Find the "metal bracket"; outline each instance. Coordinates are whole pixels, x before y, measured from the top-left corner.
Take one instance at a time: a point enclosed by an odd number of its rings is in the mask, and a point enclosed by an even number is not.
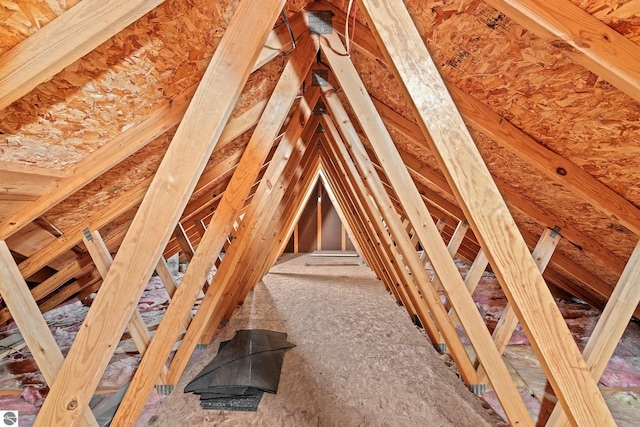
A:
[[[92,241],[93,239],[93,237],[89,229],[87,228],[86,228],[82,231],[85,237],[88,241]]]
[[[325,133],[324,127],[319,123],[315,131],[315,133],[323,133],[321,134]]]
[[[330,11],[308,11],[308,25],[310,34],[315,35],[332,34],[333,31],[332,22],[333,13]]]
[[[446,353],[447,351],[447,347],[446,343],[436,343],[438,344],[434,344],[434,348],[440,353]]]
[[[168,395],[174,390],[175,386],[173,385],[156,385],[156,390],[158,394],[166,396]]]
[[[551,233],[551,237],[554,238],[559,234],[560,234],[560,227],[556,225],[557,226],[554,226]]]
[[[486,384],[473,384],[469,385],[469,390],[476,395],[481,396],[485,393],[486,389]]]
[[[414,314],[412,317],[412,322],[413,322],[415,326],[422,329],[423,327],[421,322],[420,319],[417,314]]]
[[[198,343],[200,344],[196,344],[195,349],[196,350],[202,350],[207,348],[208,346],[208,344]]]

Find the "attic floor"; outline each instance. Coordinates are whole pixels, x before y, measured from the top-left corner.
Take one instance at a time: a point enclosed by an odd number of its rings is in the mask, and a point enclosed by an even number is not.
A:
[[[194,354],[186,371],[173,393],[165,399],[148,426],[200,425],[303,426],[389,426],[412,425],[466,426],[496,425],[501,420],[481,405],[481,400],[468,391],[452,370],[448,369],[420,330],[413,325],[402,307],[398,306],[359,258],[314,257],[288,255],[271,270],[209,347]],[[215,355],[220,341],[231,339],[237,329],[263,328],[286,332],[290,341],[298,346],[286,352],[278,391],[276,395],[265,394],[257,412],[225,412],[201,410],[196,395],[182,393],[183,388]]]
[[[207,349],[196,350],[176,390],[166,397],[151,393],[137,426],[210,425],[294,425],[298,426],[353,425],[474,425],[500,425],[502,420],[486,409],[489,405],[499,414],[501,410],[491,390],[484,394],[485,403],[468,392],[451,367],[447,368],[448,357],[435,352],[422,332],[411,323],[403,308],[398,306],[359,258],[298,256],[286,254],[272,269]],[[266,328],[286,332],[297,347],[286,352],[279,392],[275,395],[265,394],[257,413],[205,411],[200,409],[197,396],[182,393],[182,388],[214,357],[220,341],[231,339],[237,329]],[[636,426],[640,415],[640,325],[631,322],[600,382],[601,390],[619,426]],[[11,345],[11,353],[0,360],[0,410],[20,410],[20,426],[31,426],[46,393],[46,386],[27,348],[18,342]],[[547,406],[540,403],[549,397],[545,392],[546,380],[522,331],[518,327],[505,354],[521,394],[534,417],[543,416]],[[47,313],[44,318],[65,355],[88,309],[78,301],[73,301]],[[139,361],[131,339],[122,340],[99,386],[100,393],[117,390],[129,381]],[[500,316],[506,302],[494,275],[486,272],[473,298],[491,329]],[[578,302],[559,301],[559,306],[580,347],[584,346],[598,318],[598,312]],[[168,296],[158,278],[153,276],[138,307],[151,330],[158,323],[168,303]],[[0,330],[0,338],[16,336],[15,324],[9,323]],[[464,275],[468,266],[459,261],[458,266]]]

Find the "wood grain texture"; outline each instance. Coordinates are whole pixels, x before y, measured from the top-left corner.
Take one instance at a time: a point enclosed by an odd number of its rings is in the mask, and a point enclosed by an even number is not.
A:
[[[640,288],[638,284],[640,280],[640,242],[629,259],[627,264],[586,345],[583,352],[583,356],[594,380],[599,381],[621,338],[635,309],[640,301]],[[570,424],[566,415],[560,405],[556,405],[548,421],[548,426],[569,426]]]
[[[566,325],[514,221],[468,131],[403,3],[395,0],[386,2],[363,0],[362,4],[379,44],[391,59],[394,73],[398,76],[417,114],[424,133],[432,137],[437,157],[468,220],[486,252],[506,295],[511,303],[563,407],[573,422],[586,425],[595,421],[600,425],[616,425],[574,342]],[[430,256],[435,270],[447,270],[449,266]],[[509,402],[502,404],[512,422],[524,422],[519,415],[514,418],[509,414]],[[494,376],[481,358],[490,378]],[[464,324],[463,313],[457,311]],[[381,162],[388,160],[379,155]]]
[[[259,9],[245,1],[240,4],[221,42],[183,119],[118,252],[111,268],[70,350],[68,357],[35,422],[35,426],[56,425],[74,425],[78,418],[78,410],[87,404],[115,348],[120,335],[132,313],[157,262],[220,136],[261,49],[285,1],[266,1]],[[138,412],[130,411],[127,418],[129,424],[133,422]],[[144,402],[146,394],[137,396],[137,402]],[[254,29],[250,32],[245,30],[248,24]]]
[[[497,143],[519,157],[554,181],[559,183],[592,205],[615,221],[637,234],[640,230],[640,210],[634,204],[569,160],[547,148],[481,102],[457,86],[454,81],[445,79],[445,83],[465,122],[474,126],[490,137]],[[369,28],[357,22],[353,45],[365,54],[384,64],[386,59],[375,42]],[[412,139],[418,141],[419,130],[414,122],[396,113],[378,100],[376,105],[386,122],[393,125],[397,130]],[[625,265],[620,259],[609,255],[603,245],[590,245],[588,250],[621,272]],[[340,33],[344,28],[344,12],[330,3],[322,1],[316,7],[330,10],[334,13],[335,27]],[[550,227],[558,225],[569,231],[566,224],[546,224]],[[501,189],[508,186],[500,185]],[[421,138],[428,138],[427,134]]]
[[[421,244],[426,248],[432,248],[428,255],[447,293],[448,298],[456,310],[477,354],[483,363],[492,365],[489,377],[496,392],[511,421],[515,423],[531,424],[531,420],[510,376],[495,347],[488,331],[471,297],[466,289],[458,271],[416,188],[375,107],[345,51],[339,36],[335,35],[323,37],[321,47],[345,94],[356,112],[358,119],[374,150],[379,161],[400,199],[407,215],[419,236]]]
[[[488,4],[503,12],[512,19],[562,50],[573,59],[591,70],[637,101],[640,101],[640,47],[605,24],[568,0],[557,0],[551,5],[541,0],[487,0]]]
[[[49,386],[54,384],[64,360],[63,356],[38,307],[13,259],[5,242],[0,240],[0,292],[10,311],[41,372]],[[81,411],[79,424],[93,426],[98,425],[90,409],[85,405]]]
[[[16,100],[28,93],[39,84],[45,81],[104,42],[130,24],[163,2],[165,0],[118,0],[105,2],[100,0],[92,0],[81,2],[30,37],[0,56],[0,109],[3,109]]]
[[[38,172],[39,168],[10,165],[2,166],[2,170],[11,171],[17,167],[21,167],[21,173],[41,175],[45,172],[56,178],[46,189],[52,189],[54,185],[58,184],[54,190],[37,199],[6,219],[0,218],[0,239],[5,239],[102,174],[179,123],[182,118],[197,88],[195,83],[170,100],[162,104],[142,121],[126,130],[81,161],[62,172],[48,169]],[[281,25],[270,32],[267,41],[254,65],[254,71],[279,54],[291,48],[292,43],[285,26]],[[226,139],[223,135],[238,135],[256,123],[267,100],[257,102],[239,117],[229,122],[221,138],[221,142]],[[291,19],[292,26],[298,30],[304,23],[303,15],[299,14]],[[0,182],[2,182],[2,174],[0,170]],[[47,192],[42,190],[38,195]],[[29,177],[31,181],[37,177]]]

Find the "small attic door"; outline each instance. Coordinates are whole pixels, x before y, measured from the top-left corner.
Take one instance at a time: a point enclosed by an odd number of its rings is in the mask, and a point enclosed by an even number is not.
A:
[[[322,183],[318,181],[315,196],[309,199],[288,243],[285,252],[296,253],[310,253],[318,250],[331,251],[355,251],[354,246],[344,228],[337,212]]]

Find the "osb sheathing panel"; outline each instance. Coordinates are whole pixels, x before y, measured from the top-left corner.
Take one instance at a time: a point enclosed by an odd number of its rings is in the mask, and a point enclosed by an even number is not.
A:
[[[159,106],[199,81],[219,42],[238,2],[234,1],[182,0],[168,1],[164,3],[78,61],[73,64],[17,102],[0,112],[0,148],[0,160],[63,169],[77,162],[129,127],[139,122]],[[300,8],[304,2],[297,1],[290,4],[288,8]],[[258,88],[266,83],[256,80]]]
[[[22,0],[20,1],[2,0],[0,10],[0,55],[8,50],[44,26],[79,2],[81,0]]]
[[[501,189],[518,193],[551,218],[557,218],[557,222],[543,224],[517,208],[510,201],[509,206],[519,227],[525,232],[538,237],[546,226],[571,224],[594,242],[620,259],[622,264],[628,257],[638,239],[603,214],[562,186],[550,180],[506,149],[500,147],[476,129],[469,127],[470,131],[493,176],[500,182]],[[369,92],[375,97],[383,100],[395,110],[410,118],[412,114],[405,100],[398,97],[399,88],[391,73],[377,62],[357,52],[352,52],[352,58]],[[590,254],[580,250],[566,240],[559,246],[558,251],[584,269],[612,286],[616,283],[620,270],[612,268]],[[391,129],[390,133],[398,148],[411,153],[424,164],[435,170],[439,170],[434,156]],[[460,86],[467,88],[469,76],[458,75],[459,63],[453,61],[445,62],[439,56],[446,56],[446,49],[441,47],[433,53],[436,60],[445,76]],[[576,119],[593,132],[605,133],[604,129],[599,128],[598,123],[583,115]],[[469,23],[474,24],[478,31],[494,31],[483,22],[479,27],[476,15],[465,15]],[[434,37],[445,36],[455,39],[450,33],[455,32],[441,22],[439,24],[451,32],[442,35],[438,22],[433,21],[437,25],[433,31]],[[503,85],[498,93],[522,99],[527,97],[512,93],[509,83]],[[550,140],[557,140],[555,133],[561,130],[546,128]],[[625,105],[634,105],[625,96],[611,88],[611,92],[617,92],[617,96],[624,99]],[[562,135],[565,144],[571,144],[571,135]],[[460,33],[467,35],[473,34],[471,29],[467,28]],[[517,81],[523,78],[520,74],[509,77]],[[548,103],[553,103],[553,93],[548,93]],[[505,116],[510,111],[503,108],[498,111]],[[565,113],[567,122],[576,120]],[[493,95],[480,97],[484,102]],[[502,73],[502,79],[506,82],[507,77]],[[476,11],[482,5],[476,4]],[[568,66],[577,67],[568,62]]]
[[[640,133],[640,105],[606,82],[581,66],[574,63],[559,50],[513,22],[499,12],[479,1],[451,3],[431,10],[421,9],[416,11],[424,29],[427,43],[443,73],[459,87],[487,105],[547,147],[569,159],[634,203],[640,203],[640,197],[635,172],[640,164],[638,137]]]

